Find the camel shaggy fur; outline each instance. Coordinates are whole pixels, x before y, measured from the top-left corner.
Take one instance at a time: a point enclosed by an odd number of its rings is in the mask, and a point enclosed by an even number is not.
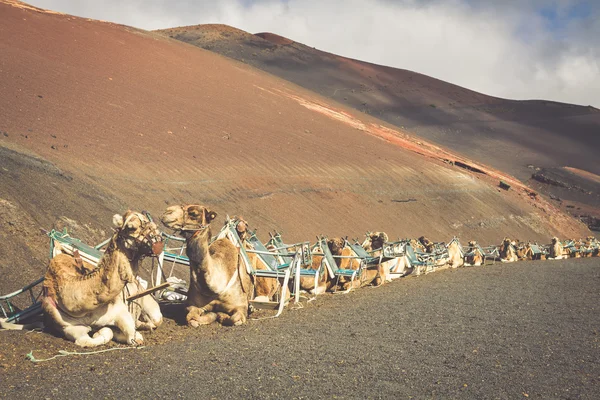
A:
[[[512,241],[508,238],[504,238],[499,250],[500,260],[502,262],[513,262],[518,261],[518,257],[516,251],[516,249]]]
[[[209,245],[211,234],[210,224],[218,214],[200,205],[175,205],[167,208],[161,219],[162,223],[167,227],[179,232],[186,240],[186,251],[190,265],[190,285],[187,298],[188,312],[186,317],[188,325],[195,327],[217,321],[226,326],[240,325],[246,322],[248,315],[248,304],[253,292],[253,286],[251,278],[246,269],[240,261],[239,252],[235,245],[228,239],[217,239]]]
[[[484,256],[479,248],[476,241],[472,240],[467,244],[469,245],[465,261],[465,265],[472,266],[478,266],[482,265],[484,260]]]
[[[117,214],[113,218],[115,232],[110,241],[104,254],[96,267],[81,261],[74,257],[63,253],[57,255],[51,260],[43,282],[42,308],[44,312],[46,326],[82,347],[93,347],[107,343],[114,337],[119,342],[138,345],[143,343],[143,338],[136,330],[135,320],[129,311],[126,302],[125,285],[136,283],[134,270],[142,257],[160,253],[162,249],[160,232],[154,223],[140,213],[129,211],[123,216]],[[157,326],[163,320],[161,315],[153,322]],[[91,338],[88,333],[97,329],[96,333]]]
[[[566,255],[563,247],[558,237],[553,237],[551,241],[551,244],[549,252],[547,259],[552,260],[557,260],[567,258],[567,253]]]

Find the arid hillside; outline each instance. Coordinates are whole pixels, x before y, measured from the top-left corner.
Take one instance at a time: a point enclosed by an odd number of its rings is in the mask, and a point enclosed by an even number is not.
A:
[[[483,243],[497,243],[505,236],[548,242],[551,236],[579,237],[589,233],[585,226],[566,216],[513,178],[415,138],[368,115],[362,114],[252,67],[164,36],[119,25],[47,12],[13,1],[1,0],[0,5],[0,173],[0,272],[0,294],[40,276],[47,261],[47,239],[39,230],[68,227],[74,235],[88,242],[98,242],[110,233],[111,214],[131,208],[148,210],[158,216],[168,204],[199,202],[219,212],[218,225],[228,215],[244,215],[264,239],[268,230],[282,230],[286,241],[313,239],[315,234],[362,236],[365,230],[385,230],[391,237],[427,235],[434,240],[448,240],[455,234],[465,241],[474,237]],[[507,191],[497,188],[500,178],[513,186]]]
[[[415,72],[372,64],[324,52],[272,33],[259,33],[255,35],[224,25],[197,25],[161,30],[160,33],[243,62],[268,72],[367,114],[374,116],[444,147],[459,152],[472,159],[509,173],[534,186],[560,207],[574,215],[594,215],[600,225],[600,182],[585,178],[584,184],[571,168],[588,172],[600,179],[600,110],[589,106],[581,106],[541,100],[517,101],[488,96]],[[561,184],[556,184],[554,179],[538,179],[546,171],[561,176]],[[458,60],[440,60],[440,64],[452,63]]]

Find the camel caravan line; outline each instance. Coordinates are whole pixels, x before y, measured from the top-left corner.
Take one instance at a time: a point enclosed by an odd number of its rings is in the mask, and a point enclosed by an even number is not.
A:
[[[186,307],[186,324],[195,327],[215,322],[229,326],[244,324],[256,309],[272,310],[268,318],[279,316],[287,305],[300,302],[302,298],[311,301],[324,292],[345,293],[364,286],[379,286],[398,278],[421,275],[447,268],[485,265],[489,263],[599,256],[600,244],[594,237],[563,242],[555,237],[549,246],[522,242],[505,238],[499,246],[483,247],[473,240],[463,247],[456,236],[447,243],[433,242],[424,237],[391,241],[384,232],[368,232],[364,241],[318,236],[315,242],[285,243],[280,233],[270,233],[268,242],[262,243],[242,217],[228,218],[214,237],[211,229],[218,214],[201,205],[174,205],[167,208],[161,218],[162,224],[178,235],[161,232],[149,213],[129,211],[113,217],[114,235],[93,248],[61,231],[47,232],[50,239],[50,260],[45,276],[17,291],[0,297],[0,329],[31,329],[44,327],[82,347],[96,347],[112,340],[132,345],[143,345],[142,331],[157,329],[163,320],[159,303],[176,302]],[[141,276],[142,259],[150,257],[152,264],[144,280]],[[28,306],[22,306],[26,297]]]

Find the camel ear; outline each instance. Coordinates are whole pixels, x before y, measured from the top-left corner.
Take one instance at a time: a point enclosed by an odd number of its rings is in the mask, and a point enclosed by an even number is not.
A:
[[[119,214],[115,214],[113,217],[113,224],[115,228],[121,228],[123,224],[124,220],[123,221],[123,216]]]
[[[208,211],[210,210],[206,209],[205,212],[206,223],[210,223],[212,221],[217,217],[217,213],[213,211]]]

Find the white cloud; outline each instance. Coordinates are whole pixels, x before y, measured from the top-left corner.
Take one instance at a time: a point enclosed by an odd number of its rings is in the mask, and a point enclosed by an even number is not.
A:
[[[522,99],[539,98],[600,107],[600,40],[600,9],[591,3],[569,21],[569,9],[577,0],[535,0],[531,2],[509,1],[429,0],[425,1],[405,0],[390,1],[378,0],[266,0],[260,1],[238,0],[208,1],[178,0],[129,1],[113,0],[31,0],[33,5],[87,17],[108,20],[147,29],[154,29],[208,23],[225,23],[252,33],[270,31],[319,49],[370,62],[416,71],[494,96]],[[538,11],[544,8],[554,8],[561,19],[557,22],[545,20]]]

